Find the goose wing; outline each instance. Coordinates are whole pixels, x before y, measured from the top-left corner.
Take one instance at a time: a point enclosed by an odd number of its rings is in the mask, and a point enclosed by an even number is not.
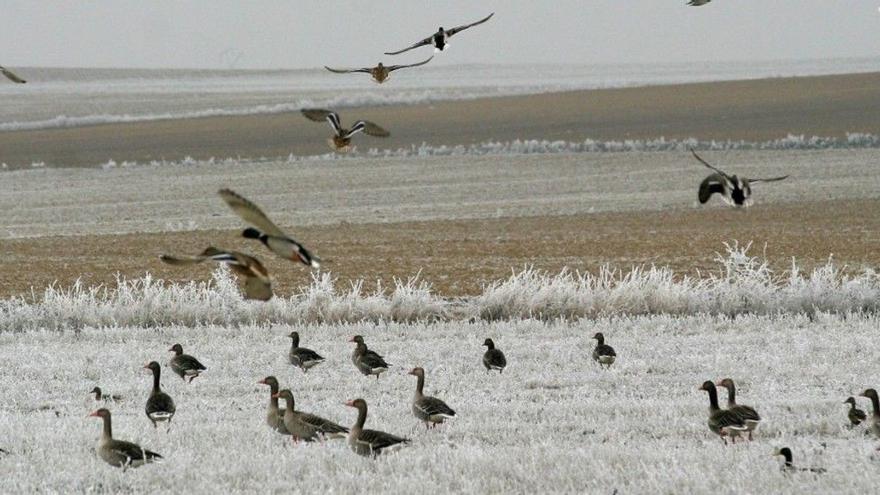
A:
[[[363,132],[368,135],[376,137],[386,137],[391,136],[389,132],[376,124],[369,121],[361,120],[355,122],[351,129],[342,137],[349,138],[359,132]]]
[[[0,67],[0,72],[6,77],[13,82],[23,84],[27,82],[11,71],[1,66]]]
[[[310,349],[300,347],[295,349],[291,350],[290,355],[298,358],[303,363],[311,361],[317,361],[324,360],[324,358],[316,352]]]
[[[724,177],[728,179],[730,178],[728,174],[721,170],[713,166],[700,157],[692,147],[690,150],[693,155],[696,159],[707,167]]]
[[[434,35],[432,35],[420,41],[419,41],[408,47],[397,51],[391,52],[385,52],[386,55],[397,55],[405,52],[422,46],[431,45],[433,42]]]
[[[708,176],[701,182],[698,193],[698,199],[701,204],[707,203],[713,194],[718,193],[726,196],[729,185],[727,179],[721,175],[716,173]]]
[[[399,69],[406,68],[421,66],[426,64],[431,61],[435,57],[431,56],[431,57],[421,62],[405,65],[393,65],[386,67],[390,71],[394,71]]]
[[[447,30],[446,31],[447,35],[450,37],[459,32],[469,28],[486,22],[494,16],[494,12],[486,17],[478,21],[466,25],[460,26]]]
[[[194,357],[187,354],[183,354],[179,356],[174,357],[173,364],[184,370],[206,370],[207,368]]]
[[[347,69],[342,69],[332,68],[328,66],[324,66],[325,69],[331,72],[343,74],[348,73],[371,73],[371,68]]]
[[[269,219],[267,215],[254,203],[235,192],[230,189],[223,189],[218,192],[220,196],[233,211],[235,213],[246,222],[251,224],[270,236],[286,237],[283,231]]]
[[[422,399],[415,402],[414,407],[418,409],[427,416],[443,415],[449,417],[454,417],[456,412],[444,402],[436,397],[425,396]]]
[[[377,354],[368,352],[363,355],[360,358],[361,363],[368,367],[372,369],[381,368],[388,368],[389,364],[380,356]]]
[[[300,412],[298,416],[299,420],[308,425],[313,427],[321,433],[324,434],[337,434],[348,433],[349,429],[324,418],[311,414]]]
[[[341,127],[339,115],[335,112],[323,109],[304,109],[300,112],[307,118],[317,122],[327,121],[334,130],[337,135],[341,135],[343,130]]]
[[[410,440],[406,438],[397,436],[392,434],[380,431],[367,429],[361,431],[357,441],[368,444],[373,451],[377,452],[383,449],[397,444],[410,442]]]
[[[771,182],[780,181],[785,179],[789,177],[789,175],[785,175],[785,176],[776,177],[772,178],[768,178],[748,179],[744,179],[744,182],[748,183],[763,182]]]

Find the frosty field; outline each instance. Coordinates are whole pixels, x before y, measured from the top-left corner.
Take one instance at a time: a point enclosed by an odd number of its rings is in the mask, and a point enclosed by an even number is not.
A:
[[[437,490],[475,493],[502,492],[679,493],[714,490],[748,493],[868,493],[876,483],[875,440],[847,427],[843,399],[877,383],[873,349],[878,321],[875,315],[842,317],[823,314],[811,320],[803,316],[763,317],[653,316],[543,323],[532,320],[500,323],[364,324],[184,328],[179,326],[0,335],[1,380],[10,395],[2,406],[2,447],[12,452],[0,461],[0,492],[117,492],[372,492],[411,493]],[[411,446],[375,461],[354,456],[343,442],[294,446],[263,424],[268,390],[255,382],[272,373],[294,390],[299,408],[351,425],[355,413],[342,402],[361,396],[371,405],[367,426],[412,437]],[[697,389],[703,380],[732,376],[739,385],[740,402],[755,406],[765,419],[754,442],[725,447],[706,427],[707,395]],[[93,454],[101,422],[84,416],[95,407],[86,393],[96,384],[125,398],[113,406],[115,437],[137,442],[166,456],[165,462],[125,472],[109,467]],[[167,348],[176,341],[206,364],[208,371],[189,386],[163,366],[163,388],[175,398],[179,409],[172,428],[154,430],[142,412],[151,380],[141,367],[148,360],[168,361]],[[417,364],[427,369],[426,391],[444,398],[460,416],[434,431],[426,431],[409,412],[415,380],[404,373]],[[349,360],[349,336],[360,333],[395,366],[378,381],[358,374]],[[324,354],[328,361],[306,375],[285,363],[291,329],[300,331],[306,345]],[[784,444],[793,448],[797,464],[828,468],[825,475],[783,475],[771,450]],[[492,337],[508,357],[509,367],[502,375],[486,373],[479,363],[483,338]],[[608,372],[590,362],[591,335],[602,330],[620,357]]]

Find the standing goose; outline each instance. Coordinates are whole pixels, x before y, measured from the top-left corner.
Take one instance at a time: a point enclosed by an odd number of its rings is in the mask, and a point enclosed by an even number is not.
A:
[[[304,373],[312,367],[324,362],[324,358],[314,351],[303,347],[299,347],[299,340],[300,340],[298,332],[294,331],[289,334],[289,336],[292,340],[291,347],[289,354],[289,362],[296,367],[302,369]]]
[[[605,366],[607,370],[614,362],[616,358],[616,354],[614,349],[611,346],[604,343],[604,334],[598,331],[593,337],[597,342],[596,346],[593,351],[592,357],[596,362],[600,364],[600,367]]]
[[[171,359],[170,364],[172,370],[188,383],[200,375],[201,372],[208,369],[197,360],[192,355],[184,354],[181,344],[176,343],[168,350],[175,353],[175,356]]]
[[[849,404],[848,417],[851,427],[858,426],[859,424],[867,419],[866,412],[856,407],[856,403],[854,397],[848,397],[844,404]]]
[[[735,438],[748,431],[744,420],[733,411],[720,409],[718,405],[717,391],[715,385],[712,381],[705,381],[699,389],[708,392],[710,404],[709,409],[709,417],[707,423],[711,431],[721,437],[725,444],[728,442],[725,437],[729,436]]]
[[[426,396],[423,393],[425,374],[424,369],[420,367],[416,367],[408,373],[417,377],[417,386],[412,405],[412,410],[415,417],[424,422],[426,428],[433,427],[444,422],[445,419],[455,417],[456,413],[444,402],[436,397]]]
[[[175,413],[176,409],[173,399],[167,394],[162,391],[160,387],[160,365],[155,360],[143,367],[152,371],[153,377],[153,387],[145,406],[145,411],[147,416],[156,428],[158,422],[166,421],[170,423]]]
[[[295,398],[289,389],[284,389],[272,396],[286,401],[286,408],[283,415],[283,421],[286,428],[292,436],[293,441],[298,441],[300,440],[308,442],[331,438],[343,438],[350,430],[322,417],[295,410]]]
[[[244,280],[243,291],[245,299],[267,301],[273,296],[271,279],[267,270],[258,259],[238,252],[221,250],[214,247],[208,247],[199,256],[177,256],[163,255],[159,258],[164,262],[173,265],[190,265],[210,261],[225,264],[238,276]]]
[[[324,66],[326,70],[336,73],[344,74],[349,73],[366,73],[371,75],[374,81],[380,84],[386,81],[389,77],[391,72],[401,69],[415,67],[425,65],[433,59],[433,56],[423,61],[407,65],[394,65],[386,66],[380,62],[374,67],[355,69],[336,69],[326,66]]]
[[[351,357],[353,363],[362,374],[366,376],[375,375],[378,380],[380,374],[388,370],[390,366],[381,355],[367,348],[362,336],[356,335],[350,339],[350,342],[356,343],[356,347]]]
[[[385,52],[386,55],[397,55],[422,46],[433,45],[436,51],[443,51],[449,46],[448,39],[459,32],[486,22],[494,15],[494,12],[486,17],[478,21],[465,25],[446,30],[441,26],[437,32],[426,38],[406,48],[393,52]]]
[[[692,155],[704,165],[715,172],[704,179],[700,185],[698,195],[698,199],[701,204],[708,202],[712,195],[716,193],[721,194],[725,202],[736,207],[747,207],[752,204],[750,183],[780,181],[786,179],[789,175],[765,179],[752,179],[740,178],[735,175],[729,175],[705,161],[691,148]]]
[[[279,408],[278,399],[276,395],[279,391],[279,384],[277,380],[274,376],[268,376],[257,383],[270,386],[270,399],[267,411],[266,421],[269,426],[279,433],[284,434],[290,434],[285,425],[283,419],[284,411]]]
[[[717,382],[716,385],[726,388],[728,393],[728,401],[727,405],[728,409],[738,415],[743,419],[748,430],[748,434],[749,440],[752,440],[752,433],[760,423],[761,418],[754,408],[748,406],[737,404],[735,398],[736,393],[734,381],[728,377]]]
[[[880,437],[880,400],[878,400],[878,395],[876,390],[870,387],[860,394],[860,396],[868,398],[871,400],[873,409],[870,421],[870,430],[876,436]]]
[[[109,410],[105,408],[101,408],[88,415],[91,417],[100,417],[103,421],[103,431],[96,450],[99,456],[106,462],[111,465],[125,469],[129,467],[135,468],[147,463],[150,463],[163,458],[160,454],[147,450],[136,444],[130,442],[113,439],[112,434],[111,414]]]
[[[483,345],[487,347],[487,351],[484,353],[482,361],[488,372],[494,370],[498,370],[501,374],[507,363],[506,359],[502,351],[496,348],[492,339],[490,338],[486,338]]]
[[[342,127],[339,115],[335,112],[322,109],[303,109],[301,111],[304,116],[310,120],[318,122],[327,121],[334,131],[334,135],[328,139],[328,143],[331,148],[337,152],[346,153],[352,149],[350,145],[353,136],[360,132],[363,132],[368,135],[383,138],[391,135],[388,131],[374,123],[364,120],[359,120],[354,123],[350,130]]]
[[[95,400],[99,402],[117,402],[122,400],[122,397],[119,395],[115,395],[105,394],[99,386],[95,386],[90,393],[95,395]]]
[[[347,406],[356,408],[358,412],[357,420],[350,430],[348,436],[348,442],[351,450],[359,455],[364,456],[376,457],[382,453],[402,446],[411,441],[408,439],[380,431],[367,429],[363,429],[367,415],[367,403],[362,399],[355,399],[346,403]]]
[[[1,73],[12,82],[22,84],[26,83],[26,80],[22,79],[17,75],[4,67],[0,66],[0,73]]]
[[[776,448],[773,454],[775,456],[783,456],[785,460],[781,468],[782,471],[786,473],[803,472],[808,472],[817,474],[821,474],[826,472],[825,468],[807,467],[797,467],[793,465],[793,458],[791,450],[788,447]]]
[[[284,259],[300,262],[313,268],[320,268],[319,258],[311,253],[302,245],[287,235],[276,225],[267,216],[257,205],[240,195],[229,189],[222,189],[218,193],[231,209],[246,222],[257,228],[246,228],[241,235],[246,238],[257,239],[275,254]]]

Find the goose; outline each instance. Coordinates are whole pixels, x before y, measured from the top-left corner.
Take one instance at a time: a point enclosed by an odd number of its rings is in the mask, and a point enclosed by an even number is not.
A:
[[[112,439],[112,424],[110,411],[104,407],[91,413],[88,417],[100,417],[103,421],[103,431],[96,450],[100,458],[111,465],[125,469],[129,467],[136,468],[148,463],[151,463],[163,458],[160,454],[145,449],[135,443]]]
[[[244,280],[243,294],[246,299],[265,301],[273,297],[272,284],[268,271],[257,258],[238,252],[221,250],[214,247],[208,247],[198,256],[179,256],[163,255],[159,258],[167,264],[176,265],[190,265],[210,261],[225,264],[237,275]]]
[[[735,385],[732,379],[728,378],[724,378],[716,383],[716,385],[726,388],[728,393],[728,401],[727,405],[728,409],[738,415],[743,419],[748,430],[748,438],[752,441],[752,433],[760,423],[761,419],[760,415],[751,407],[737,404],[735,398],[736,392]]]
[[[160,385],[160,376],[161,372],[159,362],[152,361],[143,367],[152,371],[153,377],[153,387],[146,403],[145,410],[147,416],[156,428],[158,422],[166,421],[170,423],[176,411],[176,407],[172,398],[161,390]]]
[[[99,402],[117,402],[122,400],[122,396],[116,395],[105,394],[99,386],[95,386],[90,393],[95,395],[95,400]]]
[[[692,6],[700,6],[705,5],[711,2],[711,0],[690,0],[687,4],[687,5]]]
[[[299,347],[299,336],[298,332],[294,331],[289,334],[289,336],[292,340],[291,347],[289,354],[289,362],[296,367],[302,369],[304,373],[312,367],[324,362],[324,358],[314,351],[303,347]]]
[[[348,341],[356,343],[356,347],[351,357],[353,363],[360,372],[366,376],[375,375],[378,380],[380,374],[388,370],[390,366],[381,355],[368,349],[361,335],[356,335]]]
[[[386,66],[380,62],[375,67],[371,67],[356,69],[337,69],[326,66],[323,66],[329,71],[340,74],[355,73],[365,73],[370,74],[375,82],[381,84],[388,80],[391,72],[401,69],[422,66],[433,60],[433,56],[423,61],[414,64],[402,65],[394,65]]]
[[[322,109],[303,109],[301,111],[304,116],[310,120],[318,122],[327,121],[335,133],[328,141],[330,148],[340,153],[345,153],[352,150],[351,143],[352,137],[358,133],[363,132],[368,135],[383,138],[391,135],[388,131],[374,123],[364,120],[357,120],[349,130],[342,127],[339,115],[335,112]]]
[[[25,84],[27,81],[23,79],[11,71],[4,67],[0,66],[0,72],[7,78],[14,83]]]
[[[808,467],[797,467],[793,465],[792,459],[793,459],[791,450],[787,447],[774,449],[773,456],[783,456],[785,460],[781,468],[783,472],[787,473],[804,472],[808,472],[817,474],[821,474],[826,472],[825,468]]]
[[[748,430],[743,419],[733,411],[720,409],[718,405],[717,392],[715,385],[712,381],[705,381],[699,389],[708,392],[710,404],[709,409],[709,417],[707,423],[710,430],[721,437],[722,441],[727,445],[727,441],[725,437],[729,436],[734,439],[740,435],[747,432]]]
[[[862,392],[860,396],[868,398],[871,400],[873,409],[870,421],[870,431],[876,436],[880,437],[880,400],[878,400],[878,395],[875,389],[869,388]]]
[[[257,205],[230,189],[222,189],[218,193],[231,209],[246,222],[257,228],[246,228],[242,233],[243,238],[257,239],[264,244],[267,248],[280,257],[287,260],[298,261],[312,268],[320,268],[320,259],[309,251],[301,244],[290,237],[271,221],[268,217]]]
[[[496,348],[492,339],[490,338],[486,338],[483,345],[487,347],[487,349],[483,356],[482,361],[488,373],[489,371],[496,370],[501,374],[507,363],[505,356],[502,351]]]
[[[436,51],[443,51],[449,46],[448,39],[458,33],[469,28],[486,22],[494,16],[494,12],[486,17],[478,21],[465,25],[446,30],[441,26],[437,32],[426,38],[406,48],[392,52],[385,52],[386,55],[397,55],[422,46],[433,45]]]
[[[380,431],[367,429],[363,429],[366,420],[368,408],[365,400],[359,398],[345,403],[345,405],[358,409],[358,415],[356,423],[350,428],[348,436],[348,442],[352,451],[361,456],[375,457],[387,451],[389,452],[410,442],[409,439]]]
[[[604,343],[604,334],[598,331],[593,337],[597,342],[596,346],[592,354],[592,358],[602,367],[603,365],[607,370],[613,364],[616,358],[615,350],[611,346]]]
[[[266,422],[270,427],[279,433],[289,435],[290,433],[287,429],[283,419],[283,415],[284,411],[279,408],[278,399],[275,395],[279,392],[279,384],[275,376],[268,376],[256,383],[270,386],[270,399],[267,411]]]
[[[413,375],[417,377],[417,386],[412,405],[412,411],[415,417],[424,422],[426,429],[433,427],[444,422],[446,419],[455,417],[456,413],[443,401],[435,397],[423,395],[425,373],[424,369],[420,367],[415,367],[408,374]]]
[[[844,404],[849,404],[850,406],[848,413],[848,418],[850,422],[850,427],[856,426],[867,419],[866,412],[856,407],[856,403],[854,397],[848,397],[844,402]]]
[[[194,357],[183,353],[182,345],[176,342],[168,351],[174,352],[175,356],[170,360],[170,366],[172,370],[188,383],[189,383],[201,374],[201,372],[208,369],[203,365]]]
[[[293,394],[288,388],[276,393],[272,397],[285,400],[286,406],[283,416],[283,421],[294,442],[302,440],[308,442],[324,439],[339,438],[344,438],[349,429],[321,417],[295,410],[295,403]]]
[[[729,175],[705,161],[691,148],[690,150],[694,157],[704,165],[715,172],[704,179],[700,185],[698,193],[698,199],[701,205],[707,203],[713,194],[717,193],[721,194],[727,204],[737,207],[747,207],[751,205],[751,184],[757,182],[771,182],[785,180],[789,175],[764,179],[754,179],[740,178],[735,175]]]

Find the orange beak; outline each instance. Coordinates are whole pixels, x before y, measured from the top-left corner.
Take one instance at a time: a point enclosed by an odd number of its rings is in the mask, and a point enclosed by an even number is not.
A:
[[[280,398],[280,393],[276,393],[271,396],[273,398]]]
[[[348,400],[344,405],[351,407],[355,407],[354,402],[353,400]]]
[[[87,417],[99,417],[98,411],[96,410],[86,416]]]

